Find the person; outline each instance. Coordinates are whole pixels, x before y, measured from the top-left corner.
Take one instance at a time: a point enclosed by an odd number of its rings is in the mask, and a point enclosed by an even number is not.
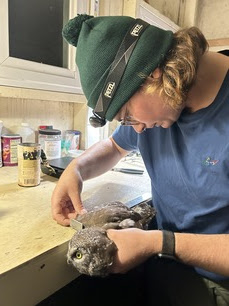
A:
[[[79,15],[67,23],[63,29],[63,35],[68,42],[77,47],[76,60],[80,75],[81,84],[89,106],[94,110],[89,122],[95,127],[103,126],[108,121],[116,120],[121,123],[110,137],[91,146],[80,156],[72,161],[61,176],[53,192],[52,199],[52,217],[61,225],[68,226],[71,218],[86,212],[81,197],[83,181],[96,177],[111,169],[117,162],[131,151],[136,150],[140,152],[151,180],[152,201],[156,211],[157,228],[145,231],[138,229],[108,230],[108,236],[116,243],[118,250],[111,272],[115,274],[124,273],[142,265],[146,266],[144,274],[147,280],[149,305],[229,305],[229,136],[229,58],[224,54],[209,51],[208,44],[202,32],[196,27],[180,29],[176,33],[158,28],[143,21],[126,16],[110,16],[96,17],[85,15]],[[159,303],[155,303],[157,294]]]

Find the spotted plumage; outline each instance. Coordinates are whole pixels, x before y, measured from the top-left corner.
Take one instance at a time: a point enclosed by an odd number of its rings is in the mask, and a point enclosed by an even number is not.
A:
[[[73,265],[80,273],[92,276],[107,276],[109,273],[109,268],[113,262],[113,258],[117,250],[116,244],[107,237],[106,230],[111,228],[116,229],[120,229],[134,227],[144,229],[146,229],[150,221],[155,215],[155,211],[152,206],[144,202],[132,208],[130,208],[118,201],[109,203],[103,207],[95,209],[83,215],[78,216],[77,220],[83,223],[85,228],[76,232],[73,236],[69,243],[67,255],[67,259],[68,263]]]

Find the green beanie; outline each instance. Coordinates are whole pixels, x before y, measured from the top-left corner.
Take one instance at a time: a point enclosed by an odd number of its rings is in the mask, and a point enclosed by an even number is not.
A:
[[[95,17],[87,15],[79,15],[71,20],[64,26],[62,35],[68,42],[77,48],[76,57],[76,62],[80,76],[81,85],[88,102],[88,106],[94,109],[104,85],[112,63],[115,57],[120,45],[128,30],[136,23],[136,19],[126,16],[111,16]],[[171,47],[173,39],[173,33],[156,27],[150,24],[144,31],[138,40],[128,62],[120,82],[105,115],[107,121],[112,121],[121,108],[133,95],[139,88],[144,81],[146,76],[150,75],[163,61],[165,56]]]

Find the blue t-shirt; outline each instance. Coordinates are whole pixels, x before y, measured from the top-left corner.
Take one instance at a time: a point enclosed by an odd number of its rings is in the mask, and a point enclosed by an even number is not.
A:
[[[194,113],[183,111],[177,122],[167,129],[155,128],[148,129],[140,134],[136,133],[132,127],[120,126],[113,132],[113,138],[120,147],[127,150],[139,150],[141,154],[151,180],[153,204],[157,212],[157,220],[158,228],[178,232],[212,234],[229,233],[229,72],[228,72],[214,102],[209,106]],[[197,268],[195,269],[204,276],[214,280],[226,279],[222,276]]]

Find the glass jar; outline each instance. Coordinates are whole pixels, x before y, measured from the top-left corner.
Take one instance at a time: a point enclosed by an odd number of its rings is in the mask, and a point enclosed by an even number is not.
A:
[[[38,140],[39,143],[45,154],[47,159],[49,160],[62,157],[61,156],[61,131],[57,129],[39,129]]]

